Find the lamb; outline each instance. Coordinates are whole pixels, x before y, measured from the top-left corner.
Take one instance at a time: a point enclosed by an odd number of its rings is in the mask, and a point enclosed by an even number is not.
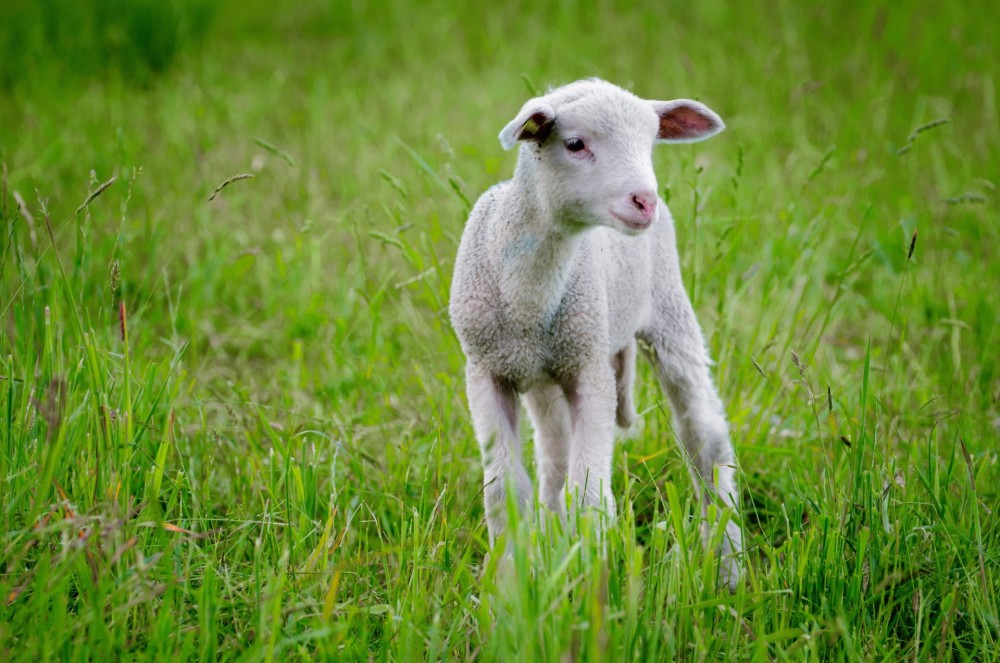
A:
[[[658,193],[651,155],[654,144],[701,141],[725,129],[720,117],[704,105],[690,100],[648,101],[603,80],[589,79],[562,86],[528,101],[498,136],[505,150],[521,143],[513,179],[494,185],[479,198],[468,219],[456,258],[450,300],[450,317],[466,357],[467,397],[484,467],[484,501],[491,548],[505,527],[505,502],[508,489],[523,510],[533,504],[533,488],[521,458],[519,395],[534,426],[540,503],[565,518],[567,488],[571,504],[615,517],[611,480],[615,424],[626,429],[637,418],[632,398],[638,340],[642,341],[672,406],[674,421],[705,516],[712,501],[734,510],[721,545],[720,580],[734,590],[742,570],[735,459],[724,411],[709,372],[710,360],[698,322],[682,282],[672,217]]]

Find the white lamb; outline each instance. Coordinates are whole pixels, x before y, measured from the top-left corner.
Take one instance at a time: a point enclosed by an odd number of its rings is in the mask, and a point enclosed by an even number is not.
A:
[[[491,546],[505,526],[505,494],[510,488],[522,509],[533,502],[533,487],[521,460],[518,394],[522,394],[535,430],[540,502],[560,514],[565,514],[567,478],[572,504],[597,508],[613,518],[616,503],[610,490],[615,426],[629,427],[636,415],[632,401],[637,337],[645,343],[674,411],[674,424],[687,455],[704,514],[713,500],[736,511],[735,458],[723,409],[713,384],[702,333],[682,283],[672,217],[659,196],[651,158],[653,144],[701,141],[721,131],[725,125],[711,109],[693,100],[647,101],[603,80],[591,79],[570,84],[528,101],[498,136],[505,150],[522,143],[513,179],[496,185],[480,196],[467,222],[457,256],[450,299],[450,316],[465,353],[468,401],[484,464],[485,506]],[[741,531],[736,520],[729,521],[723,540],[720,579],[733,589],[740,576]]]

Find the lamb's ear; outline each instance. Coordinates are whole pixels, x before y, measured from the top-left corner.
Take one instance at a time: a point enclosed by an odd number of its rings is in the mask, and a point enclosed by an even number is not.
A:
[[[535,141],[541,143],[547,138],[555,124],[555,113],[553,108],[546,103],[538,99],[532,99],[526,103],[516,117],[506,125],[499,135],[500,143],[505,150],[510,150],[519,140]]]
[[[684,143],[702,141],[722,131],[726,127],[719,116],[705,105],[693,100],[679,99],[670,101],[651,101],[650,103],[659,117],[660,122],[657,141],[668,143]]]

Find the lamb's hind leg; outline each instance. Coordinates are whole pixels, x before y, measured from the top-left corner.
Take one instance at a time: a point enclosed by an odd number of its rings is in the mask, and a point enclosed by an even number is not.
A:
[[[651,358],[674,411],[674,425],[689,461],[691,473],[700,498],[703,518],[707,517],[708,506],[714,501],[737,512],[733,514],[738,518],[738,489],[735,481],[736,461],[722,404],[717,394],[709,372],[710,363],[698,325],[688,304],[670,318],[670,329],[658,329],[642,335],[652,348]],[[742,535],[738,521],[729,520],[719,551],[721,556],[720,578],[731,590],[735,588],[741,574]],[[711,533],[705,528],[706,537]]]
[[[553,384],[536,387],[526,394],[525,399],[526,406],[535,431],[535,447],[536,461],[539,483],[539,500],[550,510],[559,514],[565,514],[565,487],[568,470],[570,442],[572,431],[571,410],[565,394],[561,387]]]
[[[616,422],[619,427],[626,429],[633,424],[637,416],[633,399],[633,395],[636,370],[635,364],[636,358],[636,342],[633,337],[624,348],[612,356],[612,364],[615,374],[617,397]]]
[[[481,449],[484,472],[484,498],[490,545],[494,543],[506,524],[506,493],[509,485],[515,492],[516,503],[522,509],[530,504],[532,499],[532,486],[521,460],[521,444],[518,422],[519,404],[517,394],[513,386],[497,378],[470,361],[467,365],[467,394],[477,439]]]

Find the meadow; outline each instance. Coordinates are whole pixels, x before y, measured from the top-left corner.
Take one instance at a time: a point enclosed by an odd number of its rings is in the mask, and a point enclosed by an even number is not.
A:
[[[1000,660],[1000,333],[1000,139],[998,3],[773,3],[564,1],[551,3],[351,2],[10,1],[0,21],[0,660],[761,660]],[[487,553],[480,461],[465,402],[462,354],[446,314],[452,262],[471,201],[513,170],[515,154],[503,152],[495,136],[534,91],[587,76],[603,77],[649,98],[696,97],[720,113],[729,129],[706,143],[658,147],[653,163],[676,222],[685,282],[706,333],[739,459],[747,576],[736,594],[716,589],[717,561],[699,546],[699,512],[663,396],[643,361],[636,394],[642,425],[615,448],[616,521],[603,548],[586,527],[576,534],[514,522],[512,570],[502,574]]]

